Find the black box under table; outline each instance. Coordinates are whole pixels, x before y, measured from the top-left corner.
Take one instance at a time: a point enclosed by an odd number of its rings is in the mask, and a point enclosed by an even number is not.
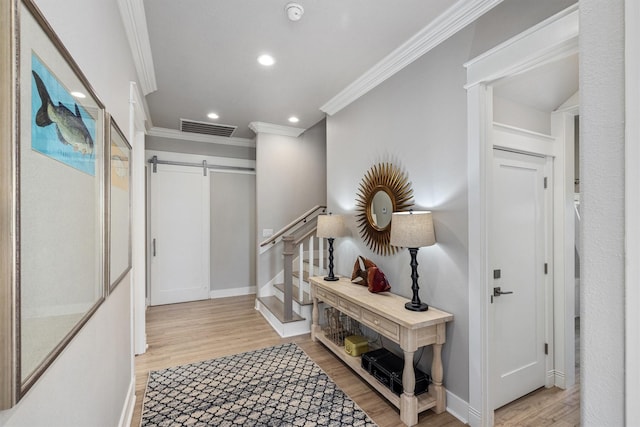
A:
[[[363,368],[375,377],[381,383],[388,387],[394,394],[399,395],[403,392],[402,376],[404,367],[404,360],[393,353],[386,349],[382,349],[374,350],[363,354],[361,363]],[[416,383],[414,393],[416,395],[426,392],[431,381],[429,375],[417,369],[414,369]]]

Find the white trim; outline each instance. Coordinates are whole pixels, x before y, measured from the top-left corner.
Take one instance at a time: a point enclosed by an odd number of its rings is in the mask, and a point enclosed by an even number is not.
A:
[[[145,97],[141,94],[137,82],[130,82],[129,100],[130,106],[129,141],[131,141],[136,131],[147,131],[147,126],[151,121],[148,111]]]
[[[489,384],[491,365],[488,355],[489,343],[492,339],[489,326],[490,316],[486,301],[489,296],[489,276],[487,235],[489,227],[487,205],[489,198],[487,181],[491,172],[490,164],[492,157],[492,147],[490,143],[490,137],[493,119],[492,99],[493,95],[492,87],[484,85],[476,85],[467,89],[468,127],[468,197],[469,215],[468,236],[469,258],[468,268],[469,286],[469,354],[475,357],[469,357],[469,391],[470,416],[469,422],[472,427],[481,426],[492,426],[494,414],[492,405],[490,401]]]
[[[501,0],[459,0],[432,22],[388,55],[348,86],[322,106],[320,110],[328,114],[333,115],[413,62],[474,21],[503,1]]]
[[[500,148],[518,152],[540,154],[547,156],[555,156],[555,138],[551,136],[512,126],[502,124],[494,122],[492,140],[494,148]]]
[[[146,124],[149,123],[145,108],[145,98],[140,95],[139,88],[135,82],[130,82],[129,109],[129,135],[128,139],[132,147],[131,157],[132,173],[131,177],[132,203],[131,219],[132,229],[131,243],[132,247],[131,296],[132,305],[131,322],[132,331],[131,335],[133,354],[142,354],[147,350],[146,335],[146,290],[147,275],[146,238],[146,203],[145,136]]]
[[[143,0],[117,0],[120,11],[122,20],[130,47],[138,78],[144,95],[146,95],[157,90],[157,86],[151,49],[144,7]]]
[[[446,390],[446,401],[447,403],[446,410],[452,415],[463,423],[468,425],[468,421],[470,409],[468,403],[456,395],[452,393],[448,390]]]
[[[564,373],[560,371],[554,369],[549,373],[552,377],[552,381],[555,386],[563,389],[567,388],[566,383],[566,377]]]
[[[256,294],[256,286],[248,286],[246,287],[242,287],[226,289],[216,290],[210,290],[210,297],[211,299],[232,297]]]
[[[507,41],[465,63],[464,66],[467,70],[467,83],[466,88],[483,82],[487,83],[506,76],[517,74],[576,53],[578,52],[578,36],[579,32],[578,3],[562,11]],[[512,58],[519,58],[516,64]]]
[[[131,379],[127,394],[123,407],[118,425],[120,427],[130,427],[135,407],[136,398],[135,393],[135,389],[136,379],[134,374]]]
[[[551,132],[557,139],[557,155],[553,167],[553,175],[557,177],[565,177],[565,179],[554,179],[553,196],[554,213],[553,226],[553,258],[552,271],[556,279],[553,290],[554,295],[553,300],[554,319],[553,330],[554,343],[553,348],[554,370],[564,372],[563,381],[556,381],[555,385],[562,388],[572,386],[575,382],[575,267],[576,224],[575,219],[575,154],[575,116],[579,114],[579,106],[551,114]]]
[[[523,72],[578,52],[578,15],[577,6],[572,6],[484,54],[466,63],[467,73],[468,133],[469,269],[469,353],[477,356],[469,358],[469,393],[470,415],[469,423],[473,426],[491,426],[494,421],[494,411],[491,394],[491,376],[490,343],[492,339],[489,304],[488,225],[490,209],[487,203],[491,196],[491,179],[493,118],[492,109],[492,88],[490,84],[498,79]],[[554,266],[564,265],[564,251],[554,247]],[[564,153],[559,149],[554,163],[564,164]],[[562,281],[564,277],[553,273],[556,281]],[[562,336],[555,344],[565,345]],[[561,181],[558,174],[556,182]]]
[[[640,358],[640,314],[640,300],[640,243],[637,237],[640,233],[640,197],[637,184],[640,179],[640,125],[637,118],[640,114],[640,53],[640,3],[636,0],[625,0],[625,68],[626,96],[625,175],[625,200],[626,210],[625,214],[626,268],[625,274],[626,300],[626,326],[625,337],[626,341],[625,368],[625,425],[640,425],[640,366],[638,362]]]
[[[272,134],[284,136],[297,137],[301,135],[306,129],[294,127],[280,125],[263,122],[256,121],[249,124],[249,128],[257,134],[262,133]]]
[[[482,421],[481,416],[481,412],[474,408],[470,406],[469,407],[469,417],[468,424],[471,426],[477,426],[481,425]]]
[[[149,136],[172,139],[215,144],[236,146],[241,147],[256,148],[255,140],[244,138],[228,137],[230,138],[224,137],[187,132],[183,132],[178,130],[159,127],[152,127],[148,132]]]

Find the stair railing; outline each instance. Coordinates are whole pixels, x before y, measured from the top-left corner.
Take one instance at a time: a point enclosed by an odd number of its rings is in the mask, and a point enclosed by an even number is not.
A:
[[[265,247],[271,244],[272,246],[276,244],[283,235],[288,234],[293,234],[294,231],[299,228],[306,224],[310,220],[316,218],[320,214],[326,212],[326,206],[321,205],[317,205],[312,208],[290,223],[285,226],[280,230],[268,239],[264,241],[260,244],[260,247]]]
[[[317,216],[326,212],[326,206],[317,205],[284,227],[268,239],[261,243],[260,247],[266,250],[274,246],[278,241],[283,241],[284,283],[284,294],[283,301],[284,309],[283,314],[285,322],[293,320],[293,265],[296,248],[298,248],[299,264],[299,275],[298,299],[301,303],[303,299],[304,255],[304,240],[309,239],[308,255],[309,261],[309,275],[313,274],[314,263],[313,261],[315,256],[313,248],[313,241],[315,237]],[[323,247],[323,239],[319,239],[319,247],[321,252]],[[320,256],[321,267],[325,264],[322,256]],[[312,222],[313,220],[313,225],[309,226]],[[298,237],[295,235],[301,233]]]

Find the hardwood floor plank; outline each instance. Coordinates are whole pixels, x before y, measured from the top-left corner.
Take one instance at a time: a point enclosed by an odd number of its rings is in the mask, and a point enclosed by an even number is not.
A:
[[[147,310],[147,335],[148,349],[146,353],[135,358],[136,384],[136,403],[131,427],[139,427],[143,398],[149,371],[240,353],[289,342],[296,342],[305,353],[321,367],[344,392],[348,395],[381,427],[393,427],[402,426],[398,410],[321,344],[312,342],[309,335],[282,339],[254,308],[254,295],[152,307]],[[496,414],[496,425],[545,425],[562,426],[579,425],[579,386],[574,390],[542,389],[498,410]],[[448,413],[436,414],[430,410],[419,414],[418,426],[451,427],[465,425]]]

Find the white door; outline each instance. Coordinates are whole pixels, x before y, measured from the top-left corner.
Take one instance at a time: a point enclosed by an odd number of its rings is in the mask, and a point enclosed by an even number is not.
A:
[[[157,305],[207,299],[209,295],[210,282],[209,277],[209,243],[210,217],[209,213],[210,183],[209,176],[204,176],[202,168],[158,164],[156,173],[151,172],[151,209],[150,213],[151,223],[151,305]]]
[[[493,196],[490,248],[494,293],[492,297],[493,322],[494,409],[499,407],[545,385],[545,249],[546,245],[545,212],[545,158],[494,149]],[[502,294],[497,292],[498,286]]]

